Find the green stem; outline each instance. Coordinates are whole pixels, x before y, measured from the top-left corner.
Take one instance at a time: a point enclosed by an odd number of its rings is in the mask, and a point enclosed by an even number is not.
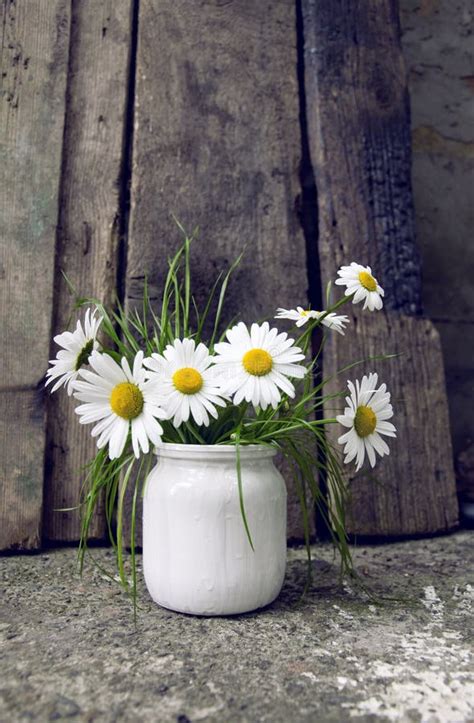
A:
[[[328,309],[318,318],[309,323],[306,329],[296,341],[296,345],[302,347],[306,354],[309,345],[309,341],[311,338],[313,331],[318,327],[322,325],[322,321],[330,314],[333,313],[342,306],[352,300],[353,296],[343,296],[341,299]]]
[[[193,426],[191,422],[190,423],[189,421],[185,423],[185,426],[191,436],[192,437],[200,444],[206,445],[206,442],[204,439],[199,433]]]
[[[239,498],[240,509],[243,522],[249,543],[251,547],[252,551],[254,551],[254,547],[247,520],[244,504],[243,491],[241,467],[240,450],[240,426],[236,432],[236,460],[238,484]]]

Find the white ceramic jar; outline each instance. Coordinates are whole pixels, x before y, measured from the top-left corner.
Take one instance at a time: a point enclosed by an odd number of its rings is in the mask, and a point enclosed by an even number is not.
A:
[[[175,611],[201,615],[223,615],[247,612],[267,605],[277,597],[282,587],[286,564],[286,487],[282,476],[273,464],[274,450],[264,446],[241,446],[240,451],[244,505],[254,548],[250,546],[245,530],[240,509],[235,446],[220,446],[162,444],[157,451],[158,462],[146,481],[143,511],[143,564],[145,580],[151,596],[158,604]]]

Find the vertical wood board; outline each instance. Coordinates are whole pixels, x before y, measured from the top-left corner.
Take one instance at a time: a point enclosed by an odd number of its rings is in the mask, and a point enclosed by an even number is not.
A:
[[[112,0],[74,0],[72,10],[70,59],[68,83],[60,216],[58,234],[54,305],[54,334],[74,325],[78,314],[71,315],[73,300],[62,273],[67,275],[80,296],[95,297],[108,304],[115,294],[118,261],[120,197],[131,38],[132,1],[117,3]],[[76,541],[80,534],[80,515],[78,510],[61,512],[60,508],[72,508],[78,505],[85,475],[84,467],[97,452],[96,443],[90,436],[91,426],[80,426],[74,410],[77,402],[62,389],[51,396],[48,406],[48,435],[45,498],[44,534],[49,540]],[[99,509],[90,528],[91,537],[102,537],[105,531],[105,519]],[[51,352],[54,356],[59,348],[53,343]],[[78,316],[85,316],[83,308]]]
[[[378,371],[380,384],[385,381],[391,392],[397,430],[397,439],[385,438],[390,449],[390,455],[379,460],[372,470],[367,461],[362,469],[356,474],[354,462],[346,467],[350,498],[346,523],[351,533],[372,536],[390,535],[394,536],[433,533],[452,529],[457,523],[457,498],[453,479],[452,452],[443,363],[439,336],[431,321],[392,313],[374,315],[359,313],[354,321],[349,343],[345,345],[334,345],[325,363],[325,374],[331,376],[354,360],[379,355],[381,339],[386,352],[400,355],[395,359],[366,363],[340,376],[328,386],[328,393],[346,389],[346,378],[354,379],[362,377],[362,368],[365,372]],[[345,405],[343,399],[332,400],[330,414],[342,413]],[[330,430],[332,440],[337,447],[337,438],[346,430],[335,424]]]
[[[310,150],[315,169],[319,208],[319,256],[323,275],[331,279],[340,264],[357,259],[364,264],[372,264],[386,293],[385,306],[411,315],[421,310],[421,285],[419,253],[415,241],[413,202],[411,186],[411,151],[408,95],[403,58],[400,45],[397,0],[371,1],[361,6],[346,0],[322,0],[316,4],[303,0],[305,51],[305,82]]]
[[[131,228],[127,264],[127,298],[130,305],[140,300],[146,273],[152,297],[159,298],[167,269],[166,260],[180,242],[180,235],[171,217],[172,212],[189,231],[199,225],[199,237],[193,248],[194,288],[199,305],[203,303],[216,276],[247,246],[246,256],[228,291],[227,322],[236,314],[247,323],[274,314],[277,307],[307,303],[306,248],[297,213],[300,188],[298,174],[301,153],[297,77],[296,23],[294,3],[245,0],[229,3],[212,2],[198,5],[180,0],[153,0],[140,7],[133,164]],[[302,539],[301,517],[295,492],[290,488],[289,535]]]
[[[356,4],[346,0],[302,0],[305,47],[305,82],[309,143],[317,188],[319,223],[319,252],[323,288],[329,279],[335,280],[338,266],[355,261],[370,266],[385,291],[384,312],[363,312],[361,306],[348,310],[353,326],[344,337],[333,335],[324,355],[325,375],[334,373],[345,364],[370,355],[393,351],[393,344],[409,353],[383,366],[383,376],[396,401],[406,386],[420,404],[416,409],[400,404],[394,421],[407,444],[397,443],[395,456],[378,463],[377,475],[381,485],[367,487],[358,476],[350,484],[355,502],[349,513],[349,531],[372,535],[425,533],[453,527],[457,519],[449,425],[437,441],[438,430],[432,432],[437,448],[427,443],[425,425],[441,416],[448,422],[439,339],[427,322],[415,316],[412,321],[385,317],[387,308],[411,315],[421,311],[421,281],[419,255],[416,247],[410,174],[411,164],[408,94],[399,37],[397,0]],[[380,362],[350,371],[352,378],[361,377],[365,371],[382,369]],[[431,377],[437,378],[439,389],[431,390]],[[334,417],[334,404],[325,412]],[[420,511],[410,505],[415,499]]]
[[[70,18],[68,0],[31,0],[31,2],[2,2],[2,15],[0,117],[2,141],[0,148],[0,277],[1,357],[0,404],[2,415],[0,446],[3,452],[0,492],[0,548],[33,548],[39,544],[43,493],[44,452],[45,440],[44,395],[40,391],[47,366],[51,328],[55,233],[58,215],[58,198],[63,132]]]

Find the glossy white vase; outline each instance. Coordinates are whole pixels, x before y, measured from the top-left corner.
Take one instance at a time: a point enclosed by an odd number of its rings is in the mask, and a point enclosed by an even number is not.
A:
[[[161,606],[180,612],[201,615],[223,615],[247,612],[267,605],[277,597],[282,587],[286,564],[286,487],[282,476],[273,464],[274,450],[263,446],[242,446],[240,451],[244,505],[254,548],[249,545],[240,510],[235,448],[231,446],[210,446],[162,444],[157,452],[158,462],[146,482],[143,511],[143,564],[145,580],[151,596]]]

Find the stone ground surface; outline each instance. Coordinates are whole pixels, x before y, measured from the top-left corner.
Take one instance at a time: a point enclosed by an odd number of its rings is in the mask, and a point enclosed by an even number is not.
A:
[[[474,719],[474,680],[471,656],[472,633],[474,532],[462,532],[451,536],[379,546],[355,548],[355,561],[366,583],[378,595],[392,595],[399,600],[379,604],[347,584],[339,586],[336,561],[329,546],[315,546],[314,583],[310,594],[301,601],[300,595],[305,579],[304,549],[290,549],[287,578],[280,598],[271,606],[257,613],[227,618],[199,618],[172,613],[155,605],[140,584],[140,607],[136,629],[129,601],[116,584],[90,563],[81,579],[76,573],[74,549],[53,550],[41,555],[0,557],[1,589],[0,721],[8,722],[28,720],[127,721],[318,721],[466,721]],[[110,549],[95,549],[95,558],[112,570],[114,561]]]

